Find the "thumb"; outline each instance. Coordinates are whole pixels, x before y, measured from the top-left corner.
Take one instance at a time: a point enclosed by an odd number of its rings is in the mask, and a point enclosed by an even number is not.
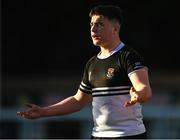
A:
[[[26,103],[26,107],[31,108],[38,108],[38,106],[34,104],[28,103]]]
[[[132,86],[130,89],[131,92],[135,92],[136,91],[134,87]]]
[[[137,101],[136,100],[133,100],[125,102],[124,106],[127,107],[134,105]]]

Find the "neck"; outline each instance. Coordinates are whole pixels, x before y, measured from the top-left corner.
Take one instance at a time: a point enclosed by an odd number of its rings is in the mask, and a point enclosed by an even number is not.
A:
[[[101,54],[102,56],[106,56],[110,54],[121,42],[120,40],[117,41],[103,46],[100,46],[101,50]]]

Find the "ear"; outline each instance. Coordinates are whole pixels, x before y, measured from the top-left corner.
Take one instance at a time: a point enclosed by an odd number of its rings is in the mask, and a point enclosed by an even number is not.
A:
[[[118,33],[120,32],[120,26],[118,22],[114,22],[114,31]]]

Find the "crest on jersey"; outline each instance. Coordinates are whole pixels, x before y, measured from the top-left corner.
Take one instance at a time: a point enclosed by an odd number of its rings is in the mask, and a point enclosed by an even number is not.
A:
[[[108,79],[112,78],[114,75],[115,69],[113,68],[108,68],[107,73],[106,75]]]

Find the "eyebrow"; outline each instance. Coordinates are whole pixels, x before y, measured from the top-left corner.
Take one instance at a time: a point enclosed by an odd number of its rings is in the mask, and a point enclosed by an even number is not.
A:
[[[103,22],[102,21],[98,21],[96,22],[90,22],[90,26],[94,25],[95,24],[101,24],[102,26]]]
[[[98,20],[94,22],[91,21],[90,23],[101,23],[105,22],[101,19]]]

